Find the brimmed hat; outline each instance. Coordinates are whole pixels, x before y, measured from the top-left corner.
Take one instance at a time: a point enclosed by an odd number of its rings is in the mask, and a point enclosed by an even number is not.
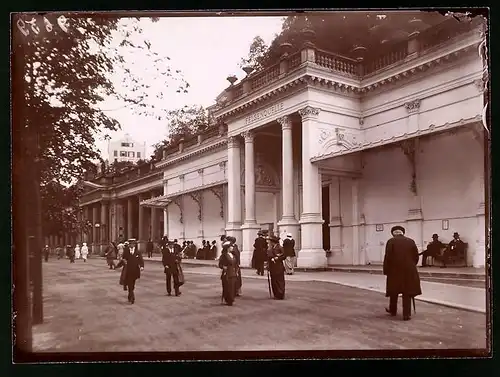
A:
[[[401,226],[398,225],[391,228],[391,234],[395,233],[394,232],[394,231],[399,230],[404,234],[405,234],[405,228]]]
[[[135,238],[131,238],[126,241],[129,243],[137,243],[137,240]]]
[[[223,242],[222,246],[225,247],[230,246],[231,245],[230,241],[226,241],[224,242]]]
[[[439,237],[438,234],[434,233],[432,236],[432,238],[438,238]]]
[[[287,233],[286,237],[288,238],[292,238],[292,234],[291,233]]]
[[[453,237],[458,236],[459,236],[459,233],[458,232],[454,232]]]
[[[273,235],[269,236],[266,238],[272,242],[277,243],[279,243],[279,238]]]

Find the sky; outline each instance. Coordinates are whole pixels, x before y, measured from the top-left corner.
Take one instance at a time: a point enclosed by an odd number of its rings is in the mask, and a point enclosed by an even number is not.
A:
[[[240,79],[246,75],[239,67],[240,59],[247,56],[250,45],[255,36],[260,35],[268,45],[281,30],[283,17],[167,17],[153,24],[148,20],[140,20],[143,31],[141,38],[151,41],[151,50],[156,52],[161,56],[168,56],[172,71],[180,70],[183,78],[190,84],[187,94],[176,94],[177,85],[171,85],[167,88],[152,68],[152,59],[136,51],[132,56],[128,55],[126,59],[131,62],[130,66],[134,73],[151,85],[150,96],[156,98],[148,101],[158,107],[173,110],[188,105],[200,105],[207,107],[215,103],[215,99],[229,84],[225,77],[233,73]],[[167,135],[167,121],[134,114],[131,109],[116,101],[106,101],[99,106],[110,116],[118,120],[123,128],[119,131],[108,133],[113,140],[127,133],[137,142],[146,142],[146,155],[149,157],[153,151],[152,145],[164,139]],[[107,159],[107,142],[103,140],[103,135],[97,135],[97,147],[101,150],[103,158]],[[120,72],[115,72],[112,80],[118,83],[122,78]],[[164,99],[159,101],[154,93],[164,90]]]

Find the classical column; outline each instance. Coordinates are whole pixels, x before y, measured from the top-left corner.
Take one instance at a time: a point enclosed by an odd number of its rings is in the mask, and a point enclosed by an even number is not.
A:
[[[329,187],[330,199],[329,203],[330,207],[330,219],[329,223],[330,235],[330,247],[332,264],[336,264],[337,261],[342,261],[342,221],[340,209],[340,177],[332,177],[330,183]]]
[[[98,229],[94,225],[99,221],[97,204],[94,204],[92,208],[92,252],[95,253],[97,252],[97,241],[98,243],[97,233]]]
[[[89,210],[88,206],[84,206],[82,210],[83,210],[83,223],[86,227],[87,222],[90,220],[89,215]],[[85,231],[82,235],[82,242],[86,242],[88,245],[89,241],[89,234],[86,232]]]
[[[294,174],[293,151],[292,128],[292,124],[290,116],[285,116],[276,120],[281,125],[282,133],[282,217],[278,224],[280,235],[284,232],[291,233],[293,238],[298,246],[299,225],[295,217],[294,210]]]
[[[253,252],[253,245],[260,227],[256,222],[255,194],[255,165],[254,142],[254,135],[250,130],[242,134],[245,141],[245,221],[242,227],[242,241],[243,245],[240,258],[242,267],[251,267],[251,259]]]
[[[483,159],[478,167],[479,177],[479,192],[480,194],[478,207],[476,213],[476,240],[474,250],[472,250],[472,244],[470,241],[469,246],[468,255],[471,255],[469,262],[472,266],[477,268],[485,266],[486,262],[486,213],[485,203],[486,199],[486,179],[485,162]],[[479,144],[482,155],[488,157],[485,155],[487,147],[485,143],[484,129],[482,124],[476,122],[472,127],[475,139]]]
[[[141,194],[137,196],[139,217],[138,222],[138,245],[140,249],[144,251],[144,247],[143,247],[145,239],[145,234],[144,230],[145,226],[144,222],[145,214],[145,209],[144,207],[140,205],[140,202],[145,199],[145,196]]]
[[[228,158],[227,169],[228,191],[228,210],[226,231],[226,235],[235,237],[240,250],[242,249],[241,232],[241,217],[242,213],[241,202],[241,187],[240,164],[240,146],[237,137],[233,136],[228,138]]]
[[[326,254],[322,247],[322,227],[323,221],[321,215],[321,177],[317,164],[311,163],[310,159],[313,153],[314,143],[313,137],[320,109],[308,106],[298,111],[302,119],[302,181],[303,209],[300,220],[301,230],[301,248],[297,263],[298,267],[311,268],[318,268],[325,267],[327,263]]]
[[[129,197],[127,203],[127,233],[126,238],[128,239],[136,237],[132,234],[133,232],[133,213],[132,215],[133,207],[133,198]]]
[[[101,240],[103,243],[108,241],[109,237],[108,234],[109,234],[108,213],[108,203],[106,202],[102,202],[101,205]]]
[[[150,213],[150,224],[151,228],[150,237],[153,241],[156,240],[157,240],[157,229],[156,231],[157,223],[157,213],[156,208],[152,207],[151,206]]]

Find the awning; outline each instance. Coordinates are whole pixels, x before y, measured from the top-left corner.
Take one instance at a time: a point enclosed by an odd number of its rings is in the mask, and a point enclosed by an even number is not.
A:
[[[167,197],[167,195],[161,195],[163,196],[159,196],[147,199],[140,202],[139,205],[144,207],[159,208],[166,208],[171,201],[172,200]]]
[[[173,193],[152,198],[144,200],[140,202],[140,206],[149,207],[161,208],[165,208],[171,203],[174,198],[184,195],[205,190],[222,185],[227,184],[227,179],[218,181],[184,190]]]

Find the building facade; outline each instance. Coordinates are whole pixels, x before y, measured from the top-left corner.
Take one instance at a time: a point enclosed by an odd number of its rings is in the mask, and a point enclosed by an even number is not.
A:
[[[164,151],[162,160],[151,164],[150,172],[133,180],[89,191],[82,200],[84,211],[95,219],[109,219],[109,237],[116,237],[120,230],[143,241],[149,236],[158,237],[161,233],[180,240],[218,240],[222,234],[235,236],[240,247],[242,264],[249,265],[258,229],[268,229],[277,234],[289,231],[296,240],[299,267],[316,268],[331,264],[358,265],[382,263],[385,245],[393,225],[403,225],[421,251],[436,232],[444,243],[450,241],[456,231],[468,245],[467,264],[476,267],[485,266],[486,233],[484,156],[487,150],[482,119],[484,100],[483,63],[477,51],[481,40],[482,24],[457,25],[447,19],[411,36],[375,59],[352,58],[317,49],[313,43],[306,43],[299,53],[284,56],[276,65],[249,75],[239,83],[228,88],[213,110],[217,123],[205,133]]]
[[[108,141],[108,158],[109,164],[116,162],[126,161],[135,163],[140,160],[146,160],[146,146],[145,142],[140,142],[133,140],[129,134],[125,134],[123,138],[111,141]]]

